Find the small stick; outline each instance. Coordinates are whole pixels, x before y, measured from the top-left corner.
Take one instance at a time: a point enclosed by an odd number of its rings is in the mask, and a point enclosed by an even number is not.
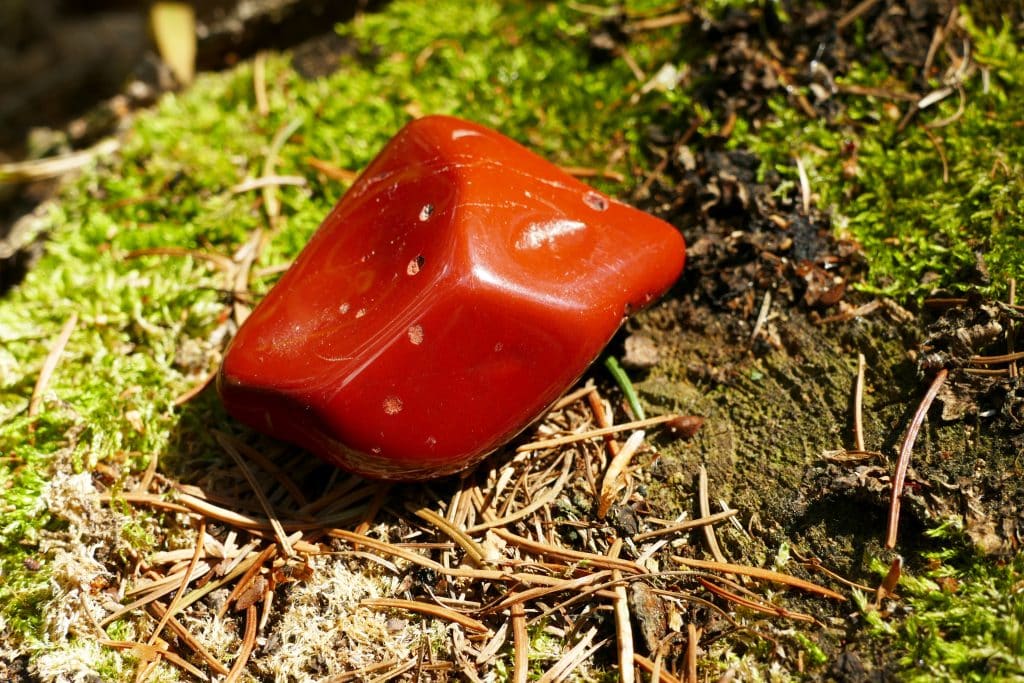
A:
[[[529,675],[529,640],[526,626],[525,609],[522,603],[518,602],[512,605],[510,618],[512,626],[514,655],[513,660],[513,683],[526,683]]]
[[[229,674],[229,669],[224,665],[197,640],[188,629],[172,616],[168,619],[167,624],[182,641],[191,649],[212,669],[221,676]],[[165,608],[161,603],[154,601],[148,606],[156,617],[161,618],[167,613]]]
[[[706,518],[711,516],[708,492],[708,475],[705,467],[701,464],[699,472],[698,485],[698,496],[700,513],[702,518]],[[727,563],[726,559],[722,553],[717,541],[717,538],[712,525],[704,525],[703,528],[706,540],[711,554],[719,563]]]
[[[287,141],[304,123],[302,117],[297,117],[280,128],[272,140],[264,161],[262,177],[275,176],[274,169],[278,160],[279,152]],[[275,185],[269,185],[262,188],[264,207],[271,229],[276,228],[277,220],[280,214],[280,203],[277,196]]]
[[[266,80],[266,52],[260,52],[254,57],[253,70],[253,78],[254,92],[257,108],[257,112],[263,117],[268,116],[270,111],[267,93]]]
[[[562,436],[533,442],[521,445],[516,448],[516,452],[523,452],[550,448],[626,431],[631,431],[669,422],[683,416],[676,414],[669,414],[634,421]]]
[[[359,176],[360,172],[342,168],[323,160],[311,156],[305,157],[305,163],[324,175],[331,179],[350,184],[354,182]]]
[[[228,257],[221,254],[177,247],[154,247],[137,249],[129,252],[123,258],[132,259],[148,256],[170,256],[187,257],[197,260],[207,261],[222,271],[231,272],[235,267],[235,263]]]
[[[613,181],[619,183],[625,183],[625,178],[621,173],[608,169],[603,170],[589,167],[571,166],[562,166],[561,169],[570,175],[579,178],[592,178],[597,177]]]
[[[859,453],[866,450],[864,441],[863,430],[863,394],[865,374],[865,357],[863,353],[858,353],[858,365],[854,401],[854,434],[856,449]]]
[[[697,569],[725,572],[747,576],[757,579],[769,581],[804,590],[829,598],[840,600],[847,600],[843,595],[814,583],[787,574],[752,566],[740,565],[732,563],[721,563],[672,555],[672,559],[679,564]]]
[[[563,548],[535,541],[514,534],[504,529],[496,529],[495,533],[504,540],[526,550],[537,554],[575,561],[587,561],[595,567],[623,570],[632,574],[647,574],[646,570],[634,562],[592,553]]]
[[[1008,324],[1007,335],[1007,350],[1009,354],[1015,353],[1015,343],[1016,327],[1012,321]],[[1012,308],[1016,303],[1016,278],[1009,278],[1009,284],[1008,303]],[[1018,372],[1017,360],[1010,361],[1009,372],[1009,377],[1014,378],[1018,377]]]
[[[837,32],[841,33],[845,28],[872,9],[872,7],[878,3],[878,0],[863,0],[837,21],[835,28]]]
[[[809,615],[788,610],[783,607],[767,602],[749,599],[701,577],[697,577],[697,581],[708,590],[719,597],[757,612],[788,618],[810,623],[815,622],[814,618]]]
[[[187,403],[204,391],[215,379],[220,369],[216,369],[209,372],[198,382],[193,386],[175,398],[172,403],[174,407],[179,407]]]
[[[243,672],[254,647],[256,638],[257,610],[254,605],[250,605],[246,611],[246,627],[241,648],[238,656],[233,663],[228,675],[224,678],[224,683],[234,683],[239,680]]]
[[[687,622],[687,638],[688,636],[686,661],[687,665],[687,679],[688,683],[697,683],[698,679],[697,664],[697,645],[699,638],[698,632],[693,622]]]
[[[87,149],[62,155],[45,158],[0,164],[0,184],[30,182],[57,177],[66,173],[77,170],[89,164],[96,158],[109,155],[117,151],[120,147],[120,142],[112,138],[108,138]]]
[[[415,509],[409,508],[416,516],[432,525],[447,536],[463,549],[472,562],[478,566],[487,565],[484,551],[467,533],[445,518],[426,507]]]
[[[771,305],[771,293],[769,289],[764,295],[761,306],[750,337],[750,343],[752,344],[757,338],[764,324],[767,320]]]
[[[795,164],[797,168],[800,188],[801,192],[802,207],[804,215],[809,215],[811,204],[811,191],[809,178],[804,164],[802,160],[799,156],[794,155]]]
[[[549,411],[555,411],[563,408],[571,404],[593,392],[597,389],[591,384],[589,384],[565,395],[554,404]]]
[[[621,581],[622,575],[620,570],[614,569],[611,573],[612,580],[617,582],[613,589],[616,597],[613,602],[618,649],[619,671],[619,680],[623,683],[634,683],[635,679],[634,658],[634,646],[632,633],[631,620],[626,587]],[[622,547],[622,538],[616,538],[609,551],[608,556],[617,559]]]
[[[391,608],[411,611],[459,624],[469,630],[480,633],[487,633],[490,629],[483,623],[457,611],[437,605],[428,603],[411,600],[388,598],[363,599],[359,604],[365,607],[381,609]]]
[[[70,316],[65,322],[52,345],[44,362],[31,396],[27,415],[32,418],[38,414],[43,395],[47,389],[63,352],[77,324],[78,316],[76,312],[72,312]]]
[[[902,492],[914,442],[931,404],[948,376],[948,370],[944,368],[937,372],[926,394],[915,412],[911,423],[901,447],[892,482],[892,489],[885,547],[891,549],[895,547],[897,538]]]
[[[283,185],[298,186],[304,186],[308,184],[307,178],[300,176],[292,176],[268,175],[255,178],[250,178],[230,188],[229,192],[232,194],[239,194],[258,189],[262,189],[269,186],[279,186]]]
[[[193,573],[200,558],[204,553],[205,546],[206,524],[205,518],[200,518],[196,545],[193,554],[174,595],[170,603],[147,642],[150,645],[154,645],[170,619],[174,617],[187,587],[192,578]]]
[[[730,518],[738,514],[738,510],[734,510],[730,509],[725,511],[691,520],[688,520],[662,528],[634,535],[631,539],[637,542],[664,535],[667,535],[699,527],[716,523]]]
[[[622,488],[622,475],[645,438],[644,430],[638,430],[631,435],[609,464],[602,482],[597,511],[597,518],[602,521],[606,516],[615,498],[616,493]]]
[[[605,405],[599,392],[596,390],[586,396],[596,423],[599,428],[609,428],[614,424],[609,411],[605,411]],[[610,435],[604,436],[605,448],[613,459],[619,450],[619,443]],[[590,466],[586,464],[585,469],[587,474],[588,482],[592,489],[595,499],[599,494],[598,484],[594,479],[593,471]]]
[[[652,676],[652,683],[655,681],[654,674],[656,668],[656,664],[646,657],[634,652],[634,662],[643,670]],[[657,679],[664,683],[681,683],[680,679],[667,671],[660,669]]]

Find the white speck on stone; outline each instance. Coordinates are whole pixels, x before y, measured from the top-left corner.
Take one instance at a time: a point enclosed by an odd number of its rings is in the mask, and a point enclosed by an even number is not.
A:
[[[419,273],[422,266],[425,261],[424,257],[421,255],[411,260],[407,266],[407,273],[409,276],[413,276]]]
[[[395,415],[401,412],[403,408],[403,403],[399,397],[395,396],[387,396],[383,402],[383,408],[385,413],[389,415]]]
[[[424,336],[423,329],[421,325],[416,324],[409,327],[407,332],[409,340],[413,345],[419,345],[423,342]]]
[[[342,315],[347,314],[350,309],[350,305],[348,303],[344,303],[339,306],[338,310]]]
[[[358,318],[362,318],[366,313],[367,312],[365,308],[361,308],[356,312],[355,317]]]
[[[589,191],[584,195],[583,200],[587,206],[596,211],[603,211],[607,210],[609,203],[605,197],[598,193],[593,191]]]
[[[519,250],[535,250],[547,245],[553,245],[559,238],[579,232],[586,229],[586,223],[565,219],[557,219],[530,225],[520,236],[514,246]]]
[[[460,139],[464,137],[474,137],[483,136],[479,132],[471,130],[465,129],[457,129],[451,132],[451,139],[456,140]]]
[[[419,214],[419,220],[422,222],[426,222],[432,215],[434,211],[434,205],[428,203],[423,206]]]

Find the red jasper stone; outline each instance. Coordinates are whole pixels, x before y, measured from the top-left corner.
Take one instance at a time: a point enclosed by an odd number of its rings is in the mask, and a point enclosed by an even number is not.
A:
[[[412,480],[446,475],[465,468],[508,441],[538,417],[587,369],[629,313],[642,307],[667,290],[683,269],[685,246],[673,226],[601,194],[511,140],[487,128],[451,117],[429,116],[410,123],[393,138],[339,202],[288,271],[243,324],[227,352],[217,382],[227,411],[253,428],[300,445],[339,467],[371,477]]]

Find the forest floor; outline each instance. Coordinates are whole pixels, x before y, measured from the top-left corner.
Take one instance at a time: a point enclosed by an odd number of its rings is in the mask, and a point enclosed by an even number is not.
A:
[[[1024,353],[1016,283],[1024,274],[1024,56],[1018,15],[944,2],[793,3],[784,16],[780,4],[631,2],[613,9],[572,2],[532,5],[395,0],[285,52],[267,52],[120,116],[96,141],[56,131],[40,154],[84,150],[90,162],[62,182],[1,241],[0,341],[0,678],[7,680],[200,680],[215,674],[231,680],[615,680],[626,666],[662,680],[1004,680],[1024,676],[1024,489]],[[210,383],[238,320],[271,287],[361,169],[407,120],[427,113],[453,114],[495,127],[600,189],[676,224],[688,241],[686,272],[664,300],[629,320],[598,363],[540,423],[466,474],[423,485],[384,485],[344,474],[230,420]],[[616,451],[636,446],[631,465],[607,482]],[[610,440],[579,437],[608,424],[627,425]]]

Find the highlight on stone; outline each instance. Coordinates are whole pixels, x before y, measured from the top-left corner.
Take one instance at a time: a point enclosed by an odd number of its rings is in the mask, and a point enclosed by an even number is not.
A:
[[[536,419],[587,369],[629,313],[644,307],[666,291],[682,271],[685,254],[683,238],[671,225],[603,195],[501,134],[477,124],[446,116],[428,116],[409,123],[390,141],[337,204],[288,271],[242,325],[227,351],[218,378],[218,388],[228,412],[253,428],[301,446],[344,469],[375,478],[414,480],[443,476],[468,467],[508,441]]]

